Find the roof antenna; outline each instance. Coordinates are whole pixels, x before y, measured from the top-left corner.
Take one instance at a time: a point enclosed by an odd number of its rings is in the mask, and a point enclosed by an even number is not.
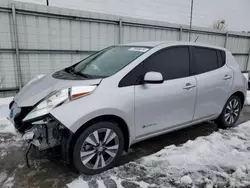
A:
[[[199,36],[198,35],[194,42],[196,42],[198,40]]]

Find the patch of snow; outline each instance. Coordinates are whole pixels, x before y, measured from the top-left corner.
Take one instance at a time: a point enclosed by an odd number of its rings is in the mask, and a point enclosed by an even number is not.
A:
[[[247,91],[247,96],[245,101],[245,105],[250,105],[250,91]]]
[[[24,164],[20,164],[19,163],[18,168],[24,168],[26,166]]]
[[[82,179],[80,178],[77,179],[72,182],[68,184],[67,183],[68,188],[89,188],[88,183]]]
[[[9,133],[16,134],[16,133],[15,129],[13,125],[7,118],[9,115],[9,106],[8,108],[9,103],[13,100],[13,97],[9,97],[7,98],[0,98],[0,133]]]
[[[98,187],[99,188],[106,188],[106,187],[103,180],[98,179],[97,181]]]
[[[14,176],[8,177],[8,178],[4,183],[2,187],[3,188],[12,188],[14,185],[14,178],[15,174],[12,175]]]
[[[1,142],[0,145],[1,152],[4,152],[4,149],[7,150],[10,148],[16,147],[17,148],[22,147],[23,145],[23,140],[20,138],[15,136],[15,137],[12,138],[12,140],[8,140],[5,142]]]
[[[171,145],[154,154],[142,158],[136,161],[128,163],[122,166],[116,167],[101,174],[93,176],[89,179],[84,179],[84,176],[79,178],[68,185],[68,187],[73,188],[81,186],[87,186],[90,181],[97,181],[96,184],[103,188],[102,182],[100,185],[100,179],[104,181],[104,185],[108,187],[126,187],[124,184],[145,187],[181,187],[185,185],[195,187],[204,187],[208,188],[217,187],[246,187],[250,186],[250,120],[234,128],[226,130],[220,130],[209,135],[200,137],[192,141],[191,140],[179,146]],[[112,186],[107,186],[105,182],[109,181]]]
[[[243,73],[243,74],[247,81],[248,81],[249,77],[248,79],[248,73]]]
[[[190,185],[188,184],[192,184],[193,181],[192,180],[189,175],[185,175],[187,176],[183,176],[181,179],[181,183],[186,184]]]
[[[116,187],[119,188],[123,188],[122,184],[121,186],[122,181],[123,180],[115,176],[114,176],[109,177],[113,180],[114,180],[115,184],[116,182]]]
[[[4,98],[0,98],[0,106],[3,105],[9,105],[10,102],[13,101],[13,97],[8,97]]]
[[[0,133],[7,133],[16,134],[16,131],[13,124],[8,120],[6,119],[2,120],[4,119],[0,119]]]
[[[1,183],[5,181],[7,178],[8,177],[6,173],[4,172],[0,172],[0,186],[1,184]]]
[[[3,151],[0,152],[0,156],[3,157],[5,157],[7,154],[7,152],[3,150]]]

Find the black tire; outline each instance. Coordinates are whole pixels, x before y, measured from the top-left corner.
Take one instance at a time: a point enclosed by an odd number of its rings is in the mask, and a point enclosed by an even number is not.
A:
[[[230,97],[227,101],[220,115],[215,121],[215,123],[219,126],[217,127],[225,129],[229,128],[234,127],[238,119],[239,119],[240,113],[242,109],[243,104],[242,103],[241,98],[236,95],[234,95]],[[237,101],[239,106],[237,107],[239,110],[237,117],[235,114],[235,120],[234,118],[233,122],[229,123],[226,119],[226,113],[228,114],[229,109],[227,109],[228,106],[231,101],[237,100],[235,101]]]
[[[89,175],[98,174],[107,170],[115,165],[121,156],[124,146],[124,137],[122,132],[118,126],[118,125],[112,122],[106,121],[103,121],[96,123],[87,128],[80,136],[76,142],[73,152],[73,164],[76,169],[81,173],[87,174]],[[98,130],[107,130],[107,129],[111,130],[117,135],[116,140],[119,140],[118,149],[115,156],[106,166],[102,168],[94,169],[89,168],[85,165],[83,163],[80,154],[83,144],[87,142],[85,140],[93,133]],[[104,150],[102,156],[104,160],[104,155],[108,154],[104,152],[106,150]],[[98,155],[102,155],[100,154],[95,154],[96,160],[97,160]],[[100,142],[102,142],[101,140],[103,140],[106,138],[102,139],[100,138]],[[98,163],[100,167],[103,164],[99,164],[99,161]],[[98,152],[99,152],[98,149],[94,149]],[[100,132],[98,135],[102,136]],[[114,142],[114,141],[115,140],[111,141]]]

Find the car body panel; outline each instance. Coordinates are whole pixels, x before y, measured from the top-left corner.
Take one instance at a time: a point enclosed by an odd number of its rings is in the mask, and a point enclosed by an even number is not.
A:
[[[224,65],[224,66],[218,69],[201,74],[195,76],[197,80],[197,98],[194,116],[194,120],[209,116],[219,116],[224,105],[229,97],[229,96],[233,82],[233,70],[226,65]],[[228,79],[224,79],[226,75],[228,75]]]
[[[122,119],[128,125],[128,129],[130,134],[130,140],[134,140],[135,135],[134,126],[134,88],[129,88],[127,87],[116,89],[118,85],[117,80],[110,79],[110,78],[103,79],[101,83],[94,92],[90,95],[78,99],[70,102],[58,107],[51,111],[51,114],[57,119],[65,126],[73,132],[75,132],[87,122],[97,117],[108,115],[113,115],[118,117]],[[83,107],[86,106],[87,108]]]
[[[234,77],[232,87],[230,91],[230,95],[234,94],[236,92],[242,92],[244,96],[244,99],[246,99],[247,87],[248,82],[247,80],[242,73],[241,74],[240,68],[236,61],[230,52],[227,51],[226,54],[226,63],[229,67],[233,69]]]
[[[181,124],[192,121],[196,98],[196,80],[194,76],[189,77],[181,78],[180,79],[168,80],[161,84],[147,84],[135,86],[135,116],[136,136],[140,137],[162,129],[168,128],[172,126]],[[185,86],[189,83],[195,87],[189,89],[185,89]]]

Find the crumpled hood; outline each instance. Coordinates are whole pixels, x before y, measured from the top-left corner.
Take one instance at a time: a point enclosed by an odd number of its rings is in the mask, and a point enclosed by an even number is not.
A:
[[[19,107],[33,106],[34,105],[54,91],[66,88],[70,88],[72,86],[80,86],[95,85],[100,83],[102,79],[79,80],[66,80],[53,78],[51,74],[50,74],[36,81],[35,81],[29,85],[22,88],[20,92],[14,97],[14,101],[16,102]]]

